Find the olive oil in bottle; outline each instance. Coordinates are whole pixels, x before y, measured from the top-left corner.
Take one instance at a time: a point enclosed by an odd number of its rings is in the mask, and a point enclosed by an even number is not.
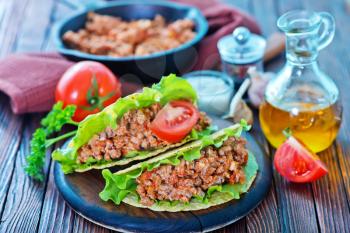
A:
[[[336,137],[340,126],[342,110],[340,102],[340,98],[339,89],[331,78],[319,68],[317,60],[319,51],[326,47],[333,39],[335,28],[334,18],[329,13],[323,12],[299,11],[292,11],[286,13],[278,19],[277,25],[286,34],[286,62],[283,68],[277,73],[276,77],[272,78],[267,85],[265,92],[265,102],[261,105],[259,116],[261,126],[264,133],[269,142],[276,148],[286,140],[283,132],[286,128],[290,128],[293,136],[299,139],[308,147],[315,152],[319,152],[330,146]]]
[[[283,143],[286,139],[282,131],[287,128],[291,129],[293,135],[309,147],[312,151],[317,152],[322,151],[330,146],[335,138],[339,129],[341,120],[341,109],[336,103],[326,107],[321,107],[317,104],[307,103],[290,103],[277,107],[266,101],[260,106],[260,115],[259,113],[260,123],[264,134],[273,147],[277,147]]]

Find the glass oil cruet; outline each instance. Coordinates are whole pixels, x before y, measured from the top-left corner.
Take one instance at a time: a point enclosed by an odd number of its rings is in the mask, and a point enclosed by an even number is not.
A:
[[[318,52],[330,44],[334,36],[335,28],[334,18],[330,14],[325,12],[291,11],[281,16],[278,20],[277,25],[286,35],[286,64],[278,74],[268,83],[265,93],[265,101],[260,107],[259,118],[263,132],[270,143],[275,147],[277,147],[284,142],[285,138],[282,131],[287,128],[291,129],[293,135],[300,140],[314,152],[319,152],[330,146],[334,140],[340,127],[342,110],[339,98],[339,91],[336,85],[330,77],[319,69],[317,61]]]

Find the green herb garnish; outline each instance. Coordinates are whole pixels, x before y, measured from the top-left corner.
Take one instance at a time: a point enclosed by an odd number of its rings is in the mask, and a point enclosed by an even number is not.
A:
[[[30,143],[30,154],[26,157],[27,165],[25,168],[26,173],[33,178],[38,180],[42,182],[44,178],[43,169],[45,161],[46,150],[55,143],[59,141],[74,135],[76,131],[69,132],[65,134],[53,138],[49,138],[52,134],[60,132],[63,126],[67,124],[78,126],[78,123],[73,121],[72,118],[77,107],[73,105],[69,105],[63,108],[63,102],[58,102],[53,106],[52,110],[48,113],[46,117],[41,120],[41,128],[36,129],[32,136],[32,139]]]

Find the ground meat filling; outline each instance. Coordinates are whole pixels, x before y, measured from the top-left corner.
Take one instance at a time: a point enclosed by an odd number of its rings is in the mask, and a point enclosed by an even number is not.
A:
[[[180,164],[176,166],[168,165],[163,165],[151,171],[144,172],[137,179],[137,192],[141,198],[141,203],[146,206],[151,206],[155,200],[165,200],[187,202],[194,196],[203,196],[208,188],[211,186],[227,183],[245,183],[245,175],[242,167],[247,163],[248,156],[248,152],[245,147],[246,141],[241,138],[230,137],[223,143],[222,147],[218,149],[212,146],[209,146],[201,150],[202,158],[189,162],[182,159]]]
[[[130,152],[137,151],[152,150],[162,148],[170,144],[170,143],[155,136],[149,128],[151,123],[161,108],[161,104],[154,104],[149,107],[135,110],[131,110],[125,114],[120,120],[116,129],[107,128],[105,131],[96,135],[85,145],[80,148],[78,152],[78,159],[81,163],[85,163],[90,157],[99,160],[103,159],[108,161],[110,160],[117,159],[130,153]],[[199,131],[204,129],[209,126],[210,120],[204,113],[200,113],[200,118],[194,128]]]

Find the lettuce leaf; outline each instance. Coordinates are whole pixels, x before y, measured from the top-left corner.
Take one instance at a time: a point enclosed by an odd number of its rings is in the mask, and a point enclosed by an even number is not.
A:
[[[241,121],[240,127],[230,127],[220,131],[218,133],[208,136],[202,138],[199,143],[196,142],[192,143],[193,147],[189,146],[176,149],[171,152],[167,152],[172,156],[165,156],[156,162],[156,158],[138,164],[128,169],[113,174],[110,170],[105,169],[101,172],[106,182],[105,188],[99,194],[100,198],[105,201],[111,200],[118,205],[126,198],[127,203],[140,207],[145,207],[138,203],[139,197],[136,191],[136,178],[141,175],[143,171],[147,170],[150,171],[164,164],[178,165],[182,158],[188,161],[192,161],[201,157],[200,150],[205,147],[211,145],[218,147],[220,147],[227,138],[231,136],[239,137],[243,130],[248,130],[248,128],[245,121]],[[241,193],[246,192],[254,179],[258,169],[257,163],[253,154],[249,153],[248,162],[244,169],[246,177],[246,182],[243,184],[224,184],[210,187],[203,197],[194,197],[189,204],[190,206],[194,203],[196,203],[200,206],[209,204],[213,198],[216,198],[218,192],[224,194],[225,198],[219,200],[234,199],[239,199]],[[173,207],[177,212],[179,207],[174,208],[174,206],[183,206],[183,203],[175,205],[169,201],[162,201],[155,204],[150,208],[155,210],[160,209]],[[195,208],[195,207],[182,208],[181,210]]]
[[[87,163],[82,164],[77,161],[77,152],[79,148],[87,143],[94,135],[103,131],[108,127],[117,128],[117,120],[121,118],[126,112],[132,109],[137,109],[149,106],[158,102],[163,105],[172,100],[181,99],[191,100],[195,104],[197,100],[197,96],[195,91],[187,81],[172,74],[162,78],[158,84],[154,84],[151,88],[145,87],[142,93],[137,93],[121,98],[113,104],[107,107],[101,112],[89,116],[79,124],[77,132],[66,148],[55,150],[52,155],[52,158],[60,163],[64,173],[69,173],[75,171],[85,171],[94,168],[103,168],[110,164],[117,165],[114,160],[113,163],[106,161],[96,161],[92,160]],[[125,164],[133,160],[132,159],[149,153],[139,152],[141,153],[134,153],[133,157],[130,157],[119,164]],[[191,134],[182,144],[187,141],[197,139],[200,135],[196,132],[192,132]],[[153,156],[158,153],[154,152]]]

